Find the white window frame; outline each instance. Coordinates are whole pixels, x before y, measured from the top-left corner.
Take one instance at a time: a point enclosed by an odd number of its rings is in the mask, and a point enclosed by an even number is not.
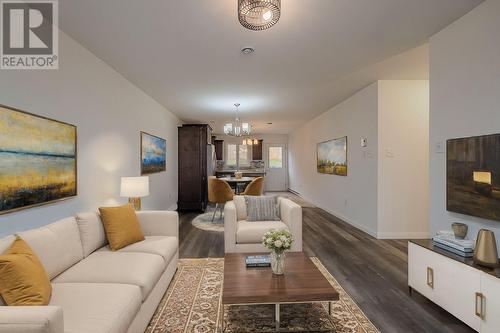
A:
[[[247,145],[247,158],[249,162],[248,164],[240,164],[240,153],[239,149],[242,145],[241,143],[229,142],[224,142],[224,160],[226,164],[227,167],[235,167],[238,169],[241,167],[245,167],[250,166],[250,161],[252,161],[252,150],[253,146],[251,145]],[[227,164],[228,158],[228,145],[235,145],[236,147],[236,165],[231,165]]]

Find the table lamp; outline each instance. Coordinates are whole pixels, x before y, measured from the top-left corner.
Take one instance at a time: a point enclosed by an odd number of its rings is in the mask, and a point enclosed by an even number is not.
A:
[[[146,175],[141,177],[122,177],[121,182],[120,197],[129,197],[129,202],[134,206],[135,210],[141,210],[141,197],[149,196],[149,179]]]

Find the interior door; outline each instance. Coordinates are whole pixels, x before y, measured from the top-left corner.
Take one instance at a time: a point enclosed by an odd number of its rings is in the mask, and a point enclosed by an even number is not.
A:
[[[266,168],[265,187],[266,191],[287,191],[287,150],[285,144],[265,144],[264,149],[265,164]]]

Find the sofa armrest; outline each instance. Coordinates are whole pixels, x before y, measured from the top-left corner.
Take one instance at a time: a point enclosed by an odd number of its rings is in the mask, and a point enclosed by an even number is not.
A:
[[[64,333],[63,311],[61,307],[57,306],[0,306],[0,333]]]
[[[292,246],[291,251],[302,251],[302,210],[301,206],[286,198],[279,198],[280,202],[280,209],[281,219],[288,227],[294,238],[294,242]]]
[[[172,236],[178,238],[179,234],[179,220],[178,213],[174,211],[138,211],[137,214],[141,227],[144,236]]]
[[[233,201],[225,202],[224,213],[224,233],[225,253],[231,253],[235,252],[236,246],[237,217],[236,207]]]

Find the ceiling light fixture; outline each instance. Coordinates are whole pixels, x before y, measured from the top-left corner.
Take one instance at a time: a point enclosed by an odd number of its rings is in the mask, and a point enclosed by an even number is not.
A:
[[[238,0],[238,17],[240,22],[245,28],[258,31],[261,30],[265,30],[271,27],[277,23],[281,14],[281,0]]]
[[[238,137],[250,135],[251,131],[251,126],[250,124],[245,122],[241,122],[239,116],[239,111],[238,109],[240,105],[239,103],[235,103],[234,105],[236,109],[235,111],[236,115],[235,120],[234,122],[226,123],[223,128],[224,132],[226,135]]]

